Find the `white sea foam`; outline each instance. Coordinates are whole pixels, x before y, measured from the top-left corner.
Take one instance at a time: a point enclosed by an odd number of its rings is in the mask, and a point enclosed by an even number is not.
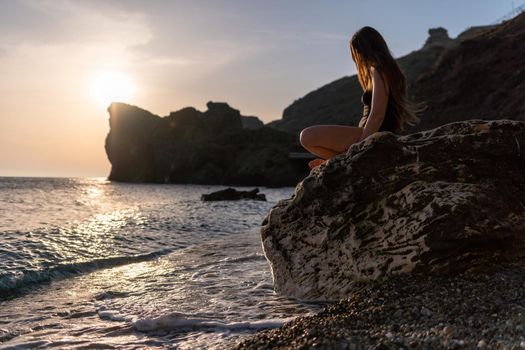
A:
[[[281,319],[267,319],[251,321],[237,322],[223,322],[202,318],[197,318],[186,314],[174,312],[169,314],[151,318],[142,318],[133,322],[133,327],[137,330],[143,332],[148,332],[157,330],[182,331],[208,329],[212,328],[218,330],[236,331],[268,329],[279,327],[285,323],[294,319],[296,317],[292,317]]]

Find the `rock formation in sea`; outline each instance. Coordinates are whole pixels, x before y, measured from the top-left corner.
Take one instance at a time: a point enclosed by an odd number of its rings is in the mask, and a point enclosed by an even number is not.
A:
[[[513,19],[498,25],[471,27],[452,39],[444,28],[429,28],[429,36],[422,48],[396,59],[407,79],[409,96],[415,101],[425,103],[428,107],[421,115],[421,123],[416,127],[409,128],[405,134],[428,129],[451,122],[474,118],[485,119],[512,119],[525,120],[525,66],[522,61],[525,56],[525,46],[520,43],[525,42],[525,12]],[[361,99],[362,90],[355,75],[340,78],[315,90],[296,100],[283,111],[282,119],[269,122],[268,126],[298,134],[303,128],[318,124],[336,124],[357,126],[363,111]]]
[[[245,117],[226,103],[208,102],[208,111],[202,112],[192,107],[182,109],[162,118],[138,107],[120,103],[112,103],[108,110],[110,117],[110,131],[106,139],[105,149],[112,166],[109,179],[114,181],[235,185],[283,186],[295,186],[307,173],[307,168],[304,162],[295,162],[289,159],[289,153],[301,149],[297,137],[289,133],[260,125],[255,117]]]
[[[473,120],[452,123],[427,131],[401,136],[386,132],[377,133],[352,146],[348,154],[336,156],[310,173],[296,188],[291,198],[282,200],[270,210],[262,225],[262,240],[265,254],[270,263],[276,291],[285,295],[305,299],[337,299],[346,295],[357,281],[381,279],[391,275],[409,273],[429,275],[453,275],[468,270],[483,269],[495,262],[525,261],[525,122],[508,120]]]
[[[259,188],[248,191],[237,190],[233,188],[229,188],[217,191],[207,194],[201,194],[201,201],[228,201],[245,199],[250,200],[266,201],[266,197],[265,194],[259,192]]]

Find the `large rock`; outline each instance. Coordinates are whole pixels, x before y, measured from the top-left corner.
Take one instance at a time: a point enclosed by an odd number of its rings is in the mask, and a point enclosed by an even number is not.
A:
[[[307,173],[307,165],[289,160],[289,153],[300,149],[298,138],[289,133],[267,127],[243,128],[243,117],[238,110],[230,107],[227,103],[209,102],[207,111],[201,112],[192,107],[186,107],[162,118],[138,107],[120,103],[112,103],[108,110],[110,117],[110,131],[106,139],[105,149],[112,166],[109,179],[113,181],[171,183],[189,183],[252,186],[295,186]],[[253,117],[247,117],[254,122]]]
[[[248,191],[237,190],[229,187],[229,188],[222,190],[217,191],[207,194],[201,194],[201,201],[228,201],[245,199],[262,201],[266,201],[266,197],[264,193],[260,193],[258,188]]]
[[[388,132],[377,133],[352,147],[349,154],[337,156],[313,171],[297,187],[291,198],[282,200],[270,211],[262,225],[262,239],[265,254],[270,263],[276,292],[303,299],[330,299],[343,297],[355,281],[378,279],[388,275],[401,273],[450,274],[483,267],[497,260],[523,259],[525,244],[525,123],[511,120],[487,121],[474,120],[448,124],[435,129],[400,137]]]
[[[153,159],[151,156],[153,152],[152,143],[152,135],[154,131],[159,125],[160,117],[138,107],[120,103],[112,103],[108,110],[110,116],[109,121],[110,131],[106,138],[105,144],[105,148],[108,159],[112,165],[109,179],[113,180],[128,181],[149,181],[155,178]]]

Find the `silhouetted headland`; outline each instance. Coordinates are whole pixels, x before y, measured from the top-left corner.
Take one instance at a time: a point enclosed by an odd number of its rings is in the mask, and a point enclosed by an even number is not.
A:
[[[184,183],[230,185],[294,186],[308,173],[304,161],[299,162],[289,159],[289,153],[301,149],[297,138],[290,133],[265,126],[255,117],[245,117],[226,103],[207,102],[208,111],[201,112],[191,107],[184,108],[162,118],[138,107],[120,103],[112,103],[108,110],[110,117],[110,131],[106,139],[105,149],[112,166],[109,179],[116,181],[168,183]]]

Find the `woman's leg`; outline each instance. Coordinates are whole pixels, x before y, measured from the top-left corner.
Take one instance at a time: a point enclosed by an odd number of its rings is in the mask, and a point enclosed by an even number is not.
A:
[[[358,141],[363,131],[363,128],[358,127],[335,125],[317,125],[303,129],[300,134],[300,141],[303,147],[310,152],[324,159],[328,159],[339,154],[345,153],[351,145]]]

